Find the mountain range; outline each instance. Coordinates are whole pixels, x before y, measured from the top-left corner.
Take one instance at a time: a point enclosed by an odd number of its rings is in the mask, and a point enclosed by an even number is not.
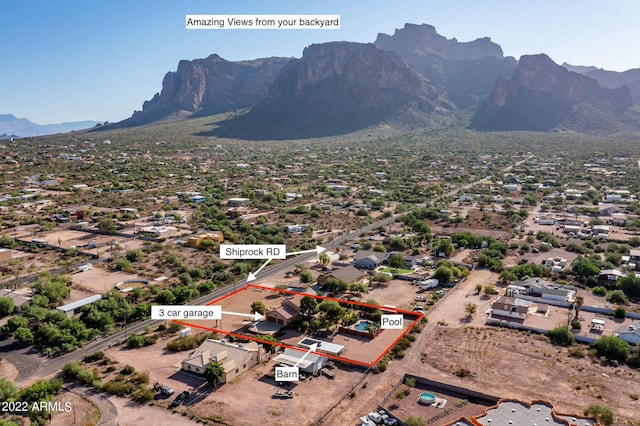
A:
[[[59,133],[64,133],[76,130],[88,129],[102,122],[94,121],[67,122],[56,124],[44,124],[46,125],[37,124],[25,118],[18,118],[11,114],[0,114],[0,139],[37,136],[54,134]]]
[[[243,61],[228,61],[214,54],[206,58],[179,62],[177,71],[167,73],[162,82],[162,89],[128,119],[102,128],[137,126],[161,120],[171,120],[229,112],[229,117],[205,134],[246,139],[293,139],[339,135],[381,124],[407,124],[415,127],[426,126],[438,116],[453,116],[468,120],[469,127],[480,131],[523,130],[546,131],[561,130],[593,133],[640,129],[636,105],[640,100],[640,68],[619,73],[586,66],[557,65],[545,54],[525,55],[518,60],[504,56],[502,48],[486,36],[464,43],[441,36],[432,25],[407,24],[392,35],[378,34],[374,43],[334,42],[312,45],[304,49],[302,58],[266,58]]]

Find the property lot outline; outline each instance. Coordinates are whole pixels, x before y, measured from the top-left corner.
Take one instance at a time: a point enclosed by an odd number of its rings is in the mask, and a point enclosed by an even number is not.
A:
[[[256,290],[270,292],[265,294],[288,295],[302,297],[307,296],[315,298],[320,302],[326,300],[336,301],[342,305],[351,305],[381,310],[384,314],[399,314],[403,315],[405,322],[410,321],[408,325],[402,330],[384,329],[381,333],[398,333],[394,340],[379,353],[373,361],[368,362],[344,356],[339,356],[328,354],[324,352],[310,352],[312,353],[323,356],[336,361],[370,368],[374,366],[423,318],[423,314],[387,306],[373,305],[356,301],[352,301],[336,298],[302,293],[289,290],[277,289],[259,285],[249,284],[226,295],[212,301],[206,305],[222,304],[223,301],[239,295],[250,290]],[[190,320],[171,320],[184,326],[235,337],[236,338],[250,340],[265,344],[298,351],[304,353],[307,349],[287,343],[265,341],[253,335],[224,330],[219,327],[208,327],[194,322]]]

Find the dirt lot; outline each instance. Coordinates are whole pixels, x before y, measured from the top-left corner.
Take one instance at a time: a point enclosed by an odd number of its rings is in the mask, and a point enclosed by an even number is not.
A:
[[[70,411],[53,412],[51,420],[48,424],[52,426],[75,426],[73,425],[83,426],[89,423],[96,424],[100,417],[100,409],[89,401],[74,393],[65,391],[59,394],[55,400],[61,402],[61,404],[70,403],[72,408]]]
[[[95,267],[87,271],[79,272],[71,275],[73,286],[90,291],[96,294],[102,294],[114,288],[117,283],[125,280],[146,279],[136,275],[118,271],[116,272],[111,272],[99,267]]]
[[[403,330],[382,330],[378,336],[372,339],[362,338],[357,336],[338,333],[332,338],[323,339],[345,346],[346,349],[342,357],[365,363],[372,363],[390,347],[393,343],[409,326],[414,318],[405,318]],[[262,301],[267,310],[278,307],[288,298],[299,300],[302,296],[273,291],[265,290],[253,287],[249,287],[216,303],[216,305],[221,305],[224,311],[243,313],[249,313],[251,304],[255,301]],[[219,321],[212,320],[184,321],[182,323],[250,336],[245,327],[249,322],[248,318],[240,316],[223,315],[223,319]],[[305,335],[292,330],[288,330],[283,335],[278,337],[279,341],[288,345],[295,346]]]
[[[581,413],[588,404],[597,403],[611,408],[618,417],[620,425],[629,424],[621,420],[637,420],[640,404],[629,396],[640,393],[640,372],[624,367],[614,368],[597,364],[588,356],[588,347],[580,345],[586,356],[582,358],[569,357],[567,349],[551,345],[545,337],[506,329],[484,327],[484,310],[496,296],[486,300],[474,294],[475,283],[485,284],[495,282],[497,275],[485,270],[475,270],[462,285],[453,289],[443,302],[427,313],[429,324],[410,348],[406,350],[403,362],[391,362],[384,374],[367,376],[367,391],[359,391],[354,399],[342,401],[322,420],[322,425],[355,424],[359,417],[375,409],[389,389],[406,373],[424,377],[505,398],[516,398],[529,402],[535,398],[551,402],[559,412]],[[464,320],[464,304],[469,301],[478,304],[478,310],[472,321]],[[470,376],[459,378],[453,374],[459,367],[470,371]]]
[[[201,403],[189,410],[199,417],[212,419],[217,418],[221,424],[238,426],[253,425],[307,425],[312,423],[322,411],[342,397],[347,390],[362,376],[358,370],[336,369],[335,379],[330,380],[323,376],[310,378],[305,381],[297,382],[289,388],[295,393],[294,399],[284,400],[274,399],[270,396],[280,388],[269,378],[263,376],[273,369],[273,362],[255,368],[241,376],[238,380],[224,385],[214,392]]]
[[[8,380],[13,381],[18,377],[19,373],[18,369],[11,363],[4,358],[0,363],[0,377],[4,378]]]
[[[359,369],[341,368],[335,370],[335,379],[330,380],[325,377],[311,377],[305,381],[293,383],[290,388],[296,394],[292,400],[271,399],[271,395],[280,388],[273,380],[266,376],[275,366],[271,360],[250,370],[232,382],[226,384],[214,391],[203,389],[204,380],[191,375],[179,372],[180,363],[189,352],[172,353],[165,350],[166,340],[161,340],[154,345],[134,350],[115,348],[105,350],[107,356],[123,365],[130,364],[138,371],[148,372],[151,383],[158,381],[171,387],[178,393],[184,390],[200,395],[202,399],[190,397],[190,402],[180,408],[179,412],[188,411],[189,415],[215,420],[228,425],[292,425],[307,424],[317,417],[328,405],[328,401],[337,402],[362,374]],[[132,406],[131,402],[125,399],[109,397],[116,406],[120,424],[136,424],[140,421],[149,422],[149,416],[154,417],[153,424],[173,424],[172,419],[184,420],[186,425],[186,418],[170,416],[167,410],[161,411],[165,416],[158,416],[153,412],[159,408],[143,406]],[[170,403],[170,399],[155,400],[155,404],[160,407],[166,407]],[[120,420],[127,418],[129,422],[123,423]],[[261,409],[255,410],[256,404],[260,405]]]
[[[124,365],[128,364],[134,366],[137,371],[146,372],[149,374],[149,382],[152,384],[157,381],[174,389],[178,393],[185,390],[189,391],[194,387],[201,386],[203,379],[194,380],[193,376],[187,375],[179,372],[182,360],[188,355],[188,352],[171,352],[166,349],[166,343],[171,339],[164,339],[160,338],[156,344],[138,349],[133,350],[120,347],[114,347],[104,350],[105,354],[111,359]],[[169,401],[164,405],[169,405]]]
[[[430,340],[429,349],[421,353],[421,360],[427,374],[431,371],[448,374],[452,383],[455,370],[466,369],[471,373],[469,377],[454,380],[474,389],[490,389],[496,396],[517,398],[527,401],[538,399],[549,401],[561,412],[580,413],[589,403],[598,403],[609,407],[620,417],[637,420],[637,414],[640,410],[640,404],[628,395],[639,393],[640,389],[638,382],[640,372],[624,367],[613,368],[601,366],[589,357],[575,358],[568,356],[568,349],[550,345],[545,337],[499,328],[454,328],[442,327],[437,329]]]

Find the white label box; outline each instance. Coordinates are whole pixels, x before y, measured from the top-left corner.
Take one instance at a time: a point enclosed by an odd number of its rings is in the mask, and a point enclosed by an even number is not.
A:
[[[403,315],[399,314],[397,315],[384,315],[384,313],[381,317],[381,329],[403,329]]]
[[[299,381],[299,367],[275,367],[275,381]]]
[[[265,244],[257,245],[227,244],[220,244],[220,259],[240,259],[244,260],[257,259],[286,259],[286,245],[282,244],[266,245]]]
[[[151,319],[156,320],[218,320],[222,318],[222,308],[220,305],[202,306],[170,305],[160,305],[156,306],[151,306]]]

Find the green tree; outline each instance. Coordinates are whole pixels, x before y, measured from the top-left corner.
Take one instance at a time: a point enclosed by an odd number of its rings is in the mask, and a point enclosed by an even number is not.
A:
[[[601,336],[597,341],[592,344],[592,346],[597,352],[599,356],[603,356],[611,360],[621,361],[625,362],[630,353],[630,347],[628,343],[616,336]]]
[[[8,297],[0,297],[0,316],[8,315],[9,314],[13,313],[15,307],[13,299],[12,299]]]
[[[140,261],[144,258],[144,254],[142,250],[140,249],[133,249],[135,250],[131,250],[127,251],[125,258],[131,262],[135,262]]]
[[[48,299],[50,306],[58,306],[63,300],[69,296],[70,292],[69,285],[71,281],[68,277],[62,276],[55,276],[50,278],[44,277],[39,278],[33,286],[35,294],[42,295]]]
[[[571,267],[573,272],[580,277],[584,279],[597,276],[600,272],[600,269],[597,264],[596,265],[592,259],[578,256],[572,263]]]
[[[596,404],[590,404],[584,411],[585,416],[591,416],[595,417],[598,422],[604,426],[610,426],[614,424],[615,420],[615,416],[613,412],[609,409],[600,405]]]
[[[128,340],[127,341],[127,347],[130,348],[139,348],[143,346],[144,344],[144,340],[143,336],[142,336],[135,334],[131,336],[130,336]]]
[[[206,367],[204,371],[204,376],[209,383],[215,385],[221,384],[224,376],[224,369],[219,363],[215,362],[210,362]]]
[[[251,305],[250,312],[253,313],[258,313],[262,315],[266,314],[266,308],[263,302],[259,301],[254,301]]]
[[[627,318],[626,317],[626,311],[623,307],[617,306],[619,307],[616,307],[613,313],[614,318],[621,319]]]
[[[174,294],[171,290],[167,289],[162,291],[161,291],[156,297],[155,301],[160,304],[171,304],[175,299],[176,298]]]
[[[97,228],[102,231],[107,233],[114,234],[117,232],[117,227],[116,225],[111,219],[103,217],[98,220]]]
[[[6,401],[13,398],[17,395],[17,389],[12,382],[5,378],[0,378],[0,401]]]
[[[318,303],[316,298],[309,296],[305,296],[301,299],[300,306],[300,313],[305,316],[309,317],[315,315],[318,310]]]
[[[405,244],[402,238],[398,237],[392,237],[389,241],[389,247],[393,250],[402,250],[405,248]]]
[[[435,252],[439,255],[442,254],[446,257],[450,256],[453,253],[454,249],[453,243],[451,239],[452,238],[441,238],[436,244]]]
[[[500,272],[499,276],[502,282],[507,283],[512,282],[517,280],[518,278],[515,273],[509,270],[504,270]]]
[[[24,327],[20,327],[14,332],[14,336],[17,341],[21,344],[26,346],[30,346],[35,342],[35,338],[33,334],[29,328]]]
[[[333,300],[323,300],[318,306],[318,311],[323,313],[328,321],[333,323],[341,316],[342,312],[342,308],[339,303]]]
[[[640,278],[636,277],[634,273],[629,273],[624,277],[620,278],[617,283],[617,288],[624,292],[625,295],[631,298],[640,298]]]
[[[397,269],[402,268],[404,265],[404,259],[402,255],[398,254],[392,254],[389,258],[388,260],[389,266],[393,268],[397,271]]]
[[[606,300],[611,303],[615,303],[621,305],[628,304],[628,299],[627,297],[622,290],[615,290],[611,292],[606,296]]]
[[[433,274],[433,278],[438,279],[441,284],[444,284],[452,282],[454,276],[453,269],[445,265],[440,265]]]

